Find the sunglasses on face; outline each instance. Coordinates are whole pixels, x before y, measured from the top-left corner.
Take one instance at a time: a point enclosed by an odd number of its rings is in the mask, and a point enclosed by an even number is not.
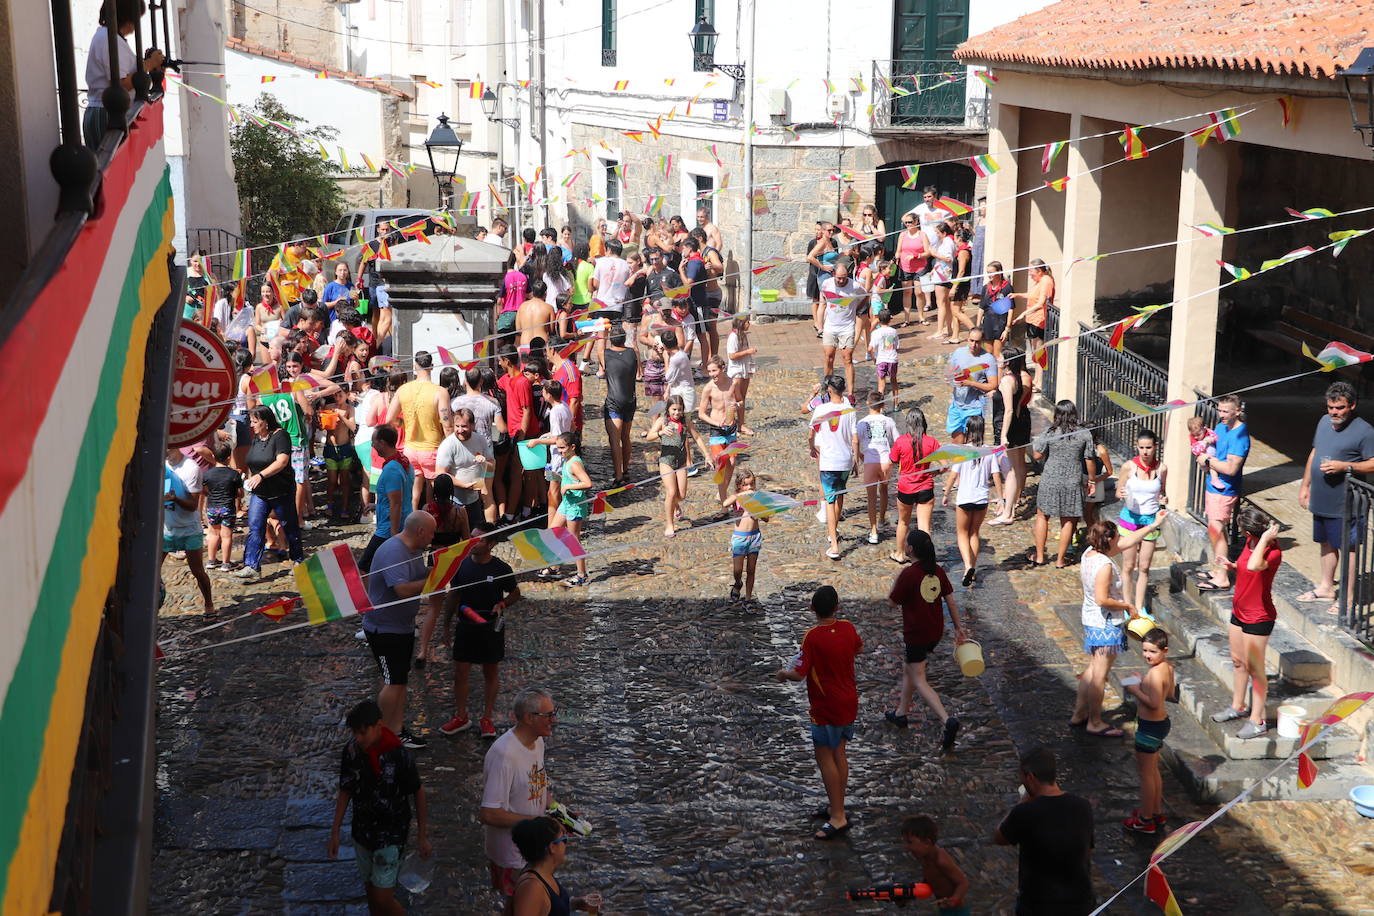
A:
[[[567,835],[563,835],[551,841],[550,846],[555,845],[562,844],[566,843],[569,839]]]

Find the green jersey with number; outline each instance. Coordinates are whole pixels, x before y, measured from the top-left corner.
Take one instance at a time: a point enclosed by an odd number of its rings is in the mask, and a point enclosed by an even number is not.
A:
[[[272,411],[282,429],[288,432],[294,447],[303,447],[305,426],[300,409],[291,393],[283,394],[266,394],[261,397],[261,402]]]

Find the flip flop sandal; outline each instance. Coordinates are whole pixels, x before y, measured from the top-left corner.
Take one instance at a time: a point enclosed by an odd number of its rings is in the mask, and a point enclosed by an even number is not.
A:
[[[1124,731],[1118,728],[1110,727],[1104,730],[1100,731],[1085,728],[1085,734],[1093,737],[1104,738],[1117,738],[1124,737]]]
[[[830,841],[849,831],[852,825],[848,823],[838,828],[834,827],[827,821],[813,836],[814,839],[824,841]]]
[[[740,592],[741,590],[739,586],[732,586],[730,590],[730,601],[738,601],[740,597]]]
[[[1316,594],[1315,589],[1306,592],[1293,599],[1300,602],[1311,603],[1330,601],[1335,600],[1336,596],[1320,596]]]
[[[1221,592],[1230,590],[1233,587],[1229,584],[1224,586],[1209,582],[1199,582],[1196,587],[1203,592]]]

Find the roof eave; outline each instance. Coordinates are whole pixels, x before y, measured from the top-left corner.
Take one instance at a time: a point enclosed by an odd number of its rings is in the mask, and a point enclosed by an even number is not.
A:
[[[985,67],[999,74],[1009,72],[1077,79],[1105,80],[1120,83],[1166,85],[1180,88],[1195,89],[1276,92],[1309,96],[1343,96],[1343,87],[1333,78],[1303,76],[1278,72],[1239,68],[1117,67],[1081,67],[1001,60],[956,51],[955,58],[968,65]]]

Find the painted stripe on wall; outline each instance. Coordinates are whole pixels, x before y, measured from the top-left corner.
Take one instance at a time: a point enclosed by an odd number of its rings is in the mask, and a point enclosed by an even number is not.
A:
[[[76,473],[63,505],[59,530],[27,639],[0,716],[7,742],[7,779],[0,782],[0,861],[7,862],[2,889],[5,915],[26,916],[47,911],[82,722],[93,651],[106,597],[115,577],[125,471],[133,452],[144,381],[144,350],[153,318],[171,291],[166,265],[174,225],[170,183],[164,165],[154,196],[141,221],[99,378],[98,391],[116,395],[113,402],[103,398],[93,407],[79,447]]]

